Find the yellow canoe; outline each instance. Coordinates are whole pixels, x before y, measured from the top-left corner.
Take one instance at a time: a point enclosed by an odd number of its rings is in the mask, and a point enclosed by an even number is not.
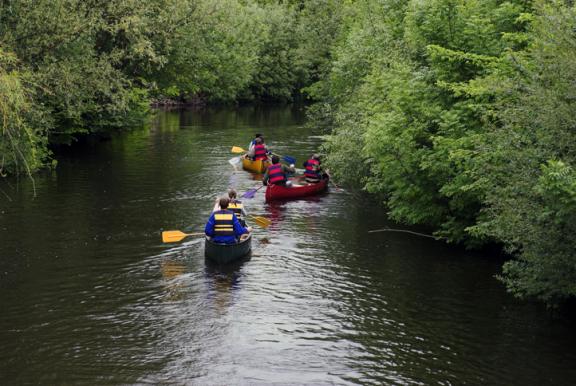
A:
[[[242,158],[242,163],[243,169],[256,173],[265,173],[266,170],[270,163],[268,161],[264,160],[260,160],[254,161],[247,158]]]

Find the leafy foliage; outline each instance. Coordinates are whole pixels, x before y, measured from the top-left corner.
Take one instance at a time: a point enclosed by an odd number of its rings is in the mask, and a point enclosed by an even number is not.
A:
[[[5,129],[0,145],[4,155],[3,170],[11,173],[20,171],[15,165],[17,160],[31,172],[49,161],[48,143],[71,143],[80,135],[116,130],[140,123],[146,116],[151,99],[196,99],[220,102],[248,99],[290,100],[314,79],[318,79],[328,67],[331,43],[338,29],[340,0],[283,3],[279,2],[248,0],[113,0],[109,1],[77,0],[8,0],[0,3],[0,40],[3,89],[5,100]],[[317,22],[321,22],[310,35],[307,28]]]
[[[522,297],[534,297],[549,303],[556,303],[576,295],[575,244],[572,236],[575,230],[576,188],[573,166],[576,162],[576,143],[573,138],[576,124],[576,109],[573,85],[576,80],[576,72],[573,65],[576,60],[576,39],[574,32],[575,8],[559,1],[538,3],[529,36],[531,44],[522,55],[510,55],[497,83],[491,84],[494,89],[505,88],[506,93],[498,105],[499,125],[490,133],[483,151],[487,154],[477,173],[483,173],[487,190],[486,218],[473,230],[503,241],[518,258],[505,264],[502,279],[513,293]]]
[[[41,130],[32,128],[28,123],[33,113],[31,106],[30,90],[26,86],[24,76],[13,69],[17,66],[17,61],[15,56],[0,49],[0,128],[0,176],[4,176],[8,173],[24,172],[30,175],[42,162],[43,158],[48,154],[44,146],[46,141]]]
[[[576,272],[574,268],[576,246],[571,237],[574,231],[574,167],[576,149],[573,132],[575,125],[574,93],[576,52],[574,29],[576,10],[571,3],[560,1],[479,1],[441,0],[400,2],[389,1],[368,1],[348,12],[342,35],[334,48],[332,68],[325,79],[311,87],[322,102],[310,109],[313,122],[332,133],[325,145],[328,164],[336,171],[332,173],[346,183],[358,185],[382,198],[395,220],[413,224],[424,224],[436,229],[438,235],[473,246],[492,241],[502,242],[516,258],[505,264],[501,278],[512,293],[522,297],[535,297],[551,304],[575,295]]]
[[[430,2],[412,1],[407,4],[392,1],[370,2],[356,16],[347,38],[336,51],[337,55],[328,84],[323,86],[337,116],[343,112],[353,119],[336,123],[334,134],[327,144],[328,162],[334,167],[341,167],[343,143],[355,133],[362,138],[362,145],[355,144],[355,157],[364,160],[366,172],[350,176],[369,191],[382,195],[394,219],[412,224],[421,223],[438,229],[438,234],[456,242],[464,241],[473,246],[482,241],[466,229],[476,224],[484,195],[483,186],[475,181],[472,171],[477,155],[476,144],[481,143],[485,130],[487,112],[491,110],[492,95],[483,82],[498,66],[509,47],[502,36],[522,32],[524,24],[515,22],[524,9],[510,2],[435,0]],[[396,15],[396,19],[373,17],[385,13]]]

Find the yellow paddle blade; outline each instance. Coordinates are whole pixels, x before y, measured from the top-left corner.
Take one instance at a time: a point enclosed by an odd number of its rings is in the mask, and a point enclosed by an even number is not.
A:
[[[271,221],[268,219],[263,217],[251,216],[249,217],[252,219],[253,219],[255,223],[263,228],[266,228],[271,225]]]
[[[162,241],[165,243],[173,242],[177,242],[181,240],[186,237],[186,234],[180,231],[176,230],[177,231],[163,231],[162,234]]]
[[[233,146],[231,150],[232,153],[246,153],[247,151],[242,148],[237,146]]]
[[[203,233],[195,233],[187,234],[177,230],[173,230],[175,231],[163,231],[162,234],[162,241],[165,243],[176,242],[180,241],[186,237],[191,236],[196,236],[205,234]]]

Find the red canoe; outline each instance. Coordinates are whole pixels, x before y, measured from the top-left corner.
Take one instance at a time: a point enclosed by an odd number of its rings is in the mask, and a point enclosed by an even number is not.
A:
[[[282,186],[274,185],[267,186],[265,197],[266,201],[293,199],[314,195],[322,192],[327,189],[328,182],[328,178],[326,178],[315,184],[297,185],[290,187],[286,187]]]

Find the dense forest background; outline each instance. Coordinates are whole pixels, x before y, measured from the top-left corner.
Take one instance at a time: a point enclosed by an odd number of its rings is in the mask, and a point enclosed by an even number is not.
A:
[[[147,113],[151,102],[168,100],[217,102],[310,100],[310,124],[326,132],[326,163],[338,180],[380,196],[394,221],[427,226],[438,236],[473,247],[500,242],[514,258],[505,263],[501,279],[514,295],[556,304],[576,296],[576,134],[576,9],[571,1],[549,0],[304,0],[280,1],[230,0],[114,0],[105,2],[84,0],[4,0],[0,6],[0,104],[2,132],[0,139],[0,174],[30,173],[51,163],[50,144],[69,143],[80,135],[116,130],[139,124]]]

